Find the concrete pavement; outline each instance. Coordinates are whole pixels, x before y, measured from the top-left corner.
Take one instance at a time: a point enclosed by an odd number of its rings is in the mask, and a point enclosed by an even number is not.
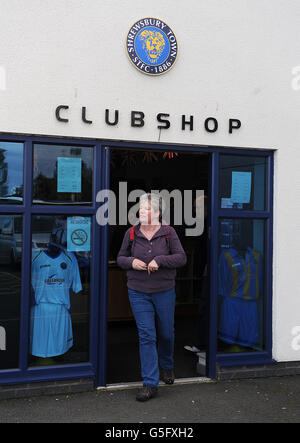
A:
[[[23,399],[0,400],[0,423],[133,423],[159,423],[163,424],[172,423],[244,423],[251,422],[274,423],[278,422],[289,423],[298,423],[300,419],[300,376],[287,376],[285,377],[275,377],[187,384],[178,384],[160,387],[158,396],[145,403],[140,403],[135,400],[137,389],[111,390],[100,390],[82,393],[41,396]]]

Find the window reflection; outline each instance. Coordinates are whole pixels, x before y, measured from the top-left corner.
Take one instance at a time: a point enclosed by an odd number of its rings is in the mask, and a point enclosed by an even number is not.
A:
[[[20,204],[23,200],[23,144],[10,142],[0,142],[0,204]]]
[[[22,233],[22,216],[16,215],[1,215],[0,218],[0,358],[0,369],[12,369],[18,367],[19,351],[20,318],[21,280]]]
[[[91,234],[91,217],[59,216],[32,216],[32,297],[30,327],[30,365],[45,365],[84,362],[89,360],[89,327],[90,277],[91,247],[92,243]]]
[[[265,236],[265,228],[264,221],[260,220],[222,219],[220,223],[218,278],[219,310],[218,332],[219,344],[218,348],[219,352],[239,352],[260,351],[264,350],[264,310],[265,292],[264,288],[265,276],[265,250],[264,246]]]
[[[79,204],[83,205],[92,203],[93,159],[93,147],[60,146],[35,144],[34,149],[33,182],[33,202],[40,204],[46,203],[51,204]]]

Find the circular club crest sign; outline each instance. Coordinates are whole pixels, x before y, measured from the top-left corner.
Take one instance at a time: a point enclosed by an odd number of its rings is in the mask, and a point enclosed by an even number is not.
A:
[[[173,32],[169,26],[161,20],[154,18],[143,18],[136,22],[130,29],[128,33],[126,43],[128,56],[130,60],[138,70],[146,74],[154,76],[164,74],[172,68],[176,60],[178,52],[178,47],[177,40]]]

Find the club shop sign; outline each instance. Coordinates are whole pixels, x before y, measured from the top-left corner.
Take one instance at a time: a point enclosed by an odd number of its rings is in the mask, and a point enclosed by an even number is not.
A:
[[[154,125],[160,130],[168,130],[174,122],[183,131],[191,131],[203,129],[207,132],[212,133],[217,132],[219,128],[219,121],[214,117],[201,118],[197,116],[184,114],[179,116],[173,117],[168,113],[158,113],[154,119]],[[102,114],[98,114],[95,116],[90,115],[86,107],[82,107],[78,112],[78,116],[86,125],[94,125],[94,116],[97,124],[99,120],[103,122],[108,126],[113,126],[117,127],[121,120],[126,120],[130,127],[137,128],[143,128],[148,120],[147,117],[143,111],[130,111],[125,115],[121,115],[120,111],[115,109],[106,109]],[[66,124],[70,121],[68,113],[70,109],[69,105],[58,105],[55,110],[55,117],[58,122]],[[229,118],[226,122],[222,122],[222,126],[226,128],[230,134],[241,128],[241,121],[236,118]]]
[[[173,66],[177,58],[178,50],[178,45],[176,37],[173,31],[166,23],[159,19],[153,18],[143,18],[134,23],[127,34],[126,43],[127,54],[132,64],[142,73],[153,76],[161,75],[169,71]]]

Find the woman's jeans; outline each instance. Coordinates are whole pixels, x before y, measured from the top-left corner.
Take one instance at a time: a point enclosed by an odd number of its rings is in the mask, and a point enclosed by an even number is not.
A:
[[[128,289],[130,302],[137,326],[139,335],[139,344],[141,365],[143,384],[146,385],[157,387],[159,382],[159,364],[163,369],[169,370],[173,369],[174,363],[174,321],[175,299],[176,297],[174,287],[170,290],[148,294]]]

